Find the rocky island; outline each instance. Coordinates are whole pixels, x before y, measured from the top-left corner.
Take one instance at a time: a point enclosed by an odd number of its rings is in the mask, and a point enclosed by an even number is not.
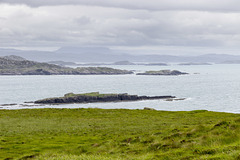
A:
[[[188,63],[181,63],[177,65],[183,65],[187,66],[194,65],[213,65],[210,63],[195,63],[192,62]]]
[[[143,73],[137,73],[137,75],[182,75],[189,74],[185,72],[181,72],[177,70],[161,70],[159,71],[147,71]]]
[[[112,65],[135,65],[137,64],[127,61],[120,61],[112,63]]]
[[[150,66],[168,66],[168,64],[166,63],[148,63],[143,65]]]
[[[104,102],[110,102],[129,101],[148,100],[159,99],[163,99],[176,98],[173,96],[151,96],[153,97],[147,96],[129,95],[125,93],[126,94],[101,94],[98,92],[93,92],[89,93],[79,94],[69,93],[64,95],[64,97],[49,98],[35,101],[34,103],[39,104],[51,104],[78,103],[85,103]]]
[[[132,74],[133,72],[125,70],[116,69],[105,67],[81,67],[75,68],[65,67],[57,65],[32,61],[27,60],[21,57],[15,56],[9,56],[5,57],[0,57],[0,75],[107,75],[128,74]]]
[[[240,60],[227,60],[229,61],[225,61],[218,63],[221,64],[240,64]]]

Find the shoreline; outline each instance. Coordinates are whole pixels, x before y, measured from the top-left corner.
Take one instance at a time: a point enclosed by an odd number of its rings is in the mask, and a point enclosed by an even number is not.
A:
[[[82,109],[92,109],[109,110],[152,110],[157,111],[174,112],[186,112],[199,111],[197,110],[204,111],[220,113],[239,114],[240,114],[240,110],[239,112],[227,111],[219,111],[215,110],[201,109],[183,110],[172,110],[160,109],[152,107],[147,106],[149,107],[130,108],[125,108],[121,107],[117,108],[111,107],[113,108],[95,107],[90,107],[86,106],[86,107],[81,106],[77,106],[81,103],[77,104],[71,104],[49,105],[40,105],[32,107],[33,106],[23,106],[20,108],[12,107],[2,108],[0,105],[0,111],[9,110],[41,110],[54,109],[58,110],[67,109],[75,110]],[[117,103],[126,103],[124,102],[112,102],[108,104],[113,104],[113,105]],[[100,102],[100,104],[103,104],[105,102]],[[71,105],[75,105],[71,107],[68,106]],[[148,100],[143,100],[146,101]],[[150,109],[147,109],[148,108]]]

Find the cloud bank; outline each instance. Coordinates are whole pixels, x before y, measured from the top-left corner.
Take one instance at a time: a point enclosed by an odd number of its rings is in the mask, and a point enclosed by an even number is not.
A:
[[[238,0],[203,0],[199,1],[187,0],[152,0],[148,1],[142,0],[120,0],[122,1],[116,0],[50,0],[46,1],[40,0],[0,0],[0,3],[15,4],[24,4],[32,7],[47,6],[71,5],[87,5],[91,6],[112,7],[130,9],[156,10],[190,10],[211,11],[228,11],[232,12],[233,11],[239,11],[239,7],[238,7],[240,3]]]
[[[53,0],[44,1],[40,0],[0,0],[0,47],[50,47],[73,46],[105,46],[114,48],[153,48],[160,51],[164,47],[165,54],[173,48],[186,48],[186,53],[198,48],[203,48],[203,52],[210,50],[214,52],[221,50],[236,52],[239,48],[240,36],[240,13],[238,9],[240,5],[240,1],[234,0],[203,0],[199,1],[185,0],[153,0],[149,1],[135,0],[130,1],[124,0],[121,1],[117,0]],[[214,51],[214,48],[219,49]]]

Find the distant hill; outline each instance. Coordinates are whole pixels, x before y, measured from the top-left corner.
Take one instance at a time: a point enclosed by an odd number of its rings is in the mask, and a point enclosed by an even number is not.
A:
[[[11,49],[0,49],[0,56],[4,56],[15,55],[27,58],[26,59],[40,62],[59,61],[73,62],[90,63],[111,63],[119,61],[124,61],[126,60],[131,62],[158,63],[172,63],[170,62],[179,63],[219,63],[225,61],[240,60],[240,56],[235,55],[219,54],[208,54],[197,56],[187,56],[165,55],[164,54],[158,55],[135,55],[128,53],[124,53],[104,47],[63,47],[58,50],[49,52],[45,51],[26,51]]]
[[[52,64],[45,63],[41,63],[27,60],[18,60],[22,58],[18,57],[16,61],[8,57],[0,57],[0,75],[79,75],[100,74],[108,74],[112,75],[117,74],[131,74],[132,72],[130,71],[115,69],[104,67],[79,67],[75,69],[67,67],[64,67]]]

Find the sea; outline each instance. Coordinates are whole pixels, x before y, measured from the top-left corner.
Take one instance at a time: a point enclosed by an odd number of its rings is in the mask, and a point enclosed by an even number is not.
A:
[[[152,108],[157,110],[174,111],[208,110],[210,111],[240,113],[240,64],[224,64],[202,65],[182,65],[172,64],[168,66],[155,66],[133,65],[112,65],[107,67],[130,70],[134,71],[135,74],[125,75],[38,75],[16,76],[0,76],[0,109],[23,109],[46,108],[81,108],[124,109],[142,109],[146,107]],[[180,99],[185,99],[183,100],[175,100],[171,101],[161,100],[148,100],[129,102],[94,103],[78,104],[50,105],[35,105],[30,102],[41,99],[52,97],[60,97],[69,92],[78,93],[98,92],[103,93],[127,93],[133,95],[161,96],[168,95],[175,96]],[[136,73],[152,70],[161,70],[166,69],[177,70],[189,73],[188,75],[172,76],[164,76],[136,75]]]

